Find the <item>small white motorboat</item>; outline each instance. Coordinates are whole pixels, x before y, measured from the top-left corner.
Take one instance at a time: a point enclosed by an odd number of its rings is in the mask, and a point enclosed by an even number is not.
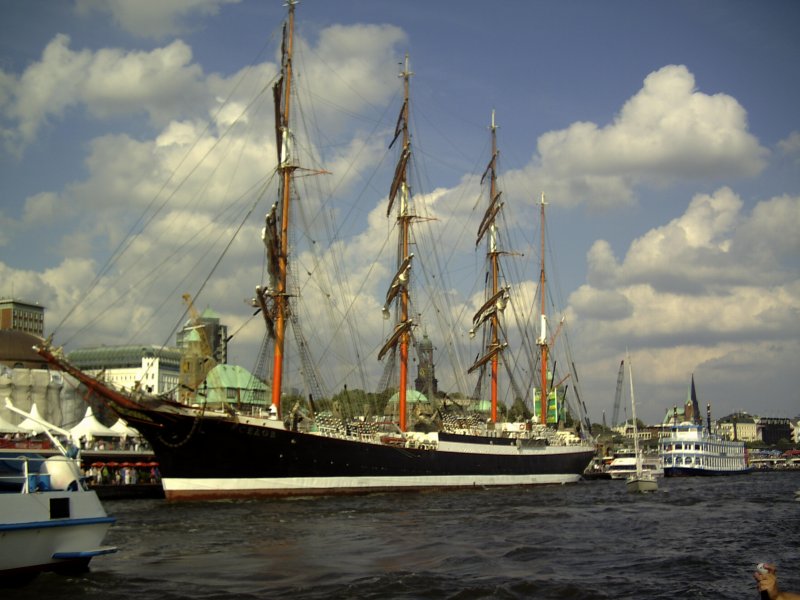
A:
[[[4,458],[0,476],[3,480],[0,495],[0,579],[32,576],[42,571],[72,572],[85,570],[93,557],[117,551],[115,547],[102,545],[105,535],[115,519],[107,515],[95,491],[88,489],[81,474],[78,461],[47,431],[63,454],[44,458],[30,454]],[[7,399],[6,404],[12,411],[27,414],[12,406]]]

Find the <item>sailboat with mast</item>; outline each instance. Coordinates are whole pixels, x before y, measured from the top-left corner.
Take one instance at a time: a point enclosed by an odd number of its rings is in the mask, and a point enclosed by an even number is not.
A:
[[[395,314],[394,326],[378,354],[378,359],[398,358],[398,421],[377,423],[363,419],[326,415],[314,410],[313,397],[303,419],[295,406],[290,415],[280,415],[284,386],[287,329],[294,325],[296,294],[290,283],[292,209],[296,201],[295,172],[300,168],[292,150],[293,52],[295,1],[289,0],[282,49],[281,75],[274,88],[278,156],[277,171],[280,179],[279,200],[268,214],[262,238],[268,260],[269,284],[257,287],[254,304],[260,312],[273,343],[270,413],[248,411],[246,406],[227,405],[218,411],[204,404],[181,403],[167,397],[120,391],[76,368],[49,346],[39,348],[40,355],[76,378],[149,441],[159,461],[166,498],[172,500],[352,493],[401,490],[568,483],[578,481],[593,456],[594,447],[585,441],[570,444],[561,441],[547,425],[537,424],[511,432],[498,421],[495,391],[490,422],[449,418],[443,410],[438,416],[437,427],[419,429],[411,426],[408,419],[408,365],[415,321],[410,308],[409,285],[414,254],[410,251],[414,216],[408,172],[413,150],[409,130],[409,69],[407,57],[402,74],[404,97],[392,144],[402,144],[388,198],[387,218],[395,211],[398,233],[396,270],[386,295],[384,315]],[[498,315],[506,295],[498,287],[475,319],[492,323],[492,342],[481,364],[493,361],[502,348],[498,335]],[[492,202],[481,226],[481,236],[494,230],[494,216],[499,210],[499,194],[493,191]],[[497,362],[491,364],[496,375]]]
[[[626,488],[629,493],[639,493],[655,491],[658,489],[658,483],[652,471],[643,469],[643,460],[642,451],[640,447],[638,433],[638,426],[636,412],[636,405],[634,393],[632,367],[630,356],[627,357],[631,399],[631,410],[633,425],[633,433],[635,460],[635,472],[630,474],[626,481]]]

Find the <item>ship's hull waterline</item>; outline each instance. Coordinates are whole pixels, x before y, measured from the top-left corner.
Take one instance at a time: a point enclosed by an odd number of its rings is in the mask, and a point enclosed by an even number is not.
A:
[[[595,451],[589,446],[529,446],[515,439],[457,435],[442,433],[436,435],[442,448],[417,448],[381,443],[376,440],[359,440],[246,423],[235,419],[169,414],[167,423],[158,424],[159,416],[156,411],[149,413],[153,423],[134,423],[150,443],[159,459],[165,495],[168,500],[343,494],[451,488],[559,484],[579,481]]]

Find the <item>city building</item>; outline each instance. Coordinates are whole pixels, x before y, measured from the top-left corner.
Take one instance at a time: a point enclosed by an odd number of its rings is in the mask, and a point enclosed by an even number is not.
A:
[[[776,445],[782,440],[788,442],[797,441],[793,439],[792,424],[788,418],[765,417],[758,417],[757,424],[760,430],[760,439],[765,443],[771,445]]]
[[[208,345],[208,349],[215,362],[219,364],[226,364],[228,357],[228,327],[220,322],[219,315],[210,308],[206,308],[196,319],[189,319],[176,334],[176,346],[183,352],[189,344],[196,342],[198,338],[191,333],[195,332],[199,336],[199,340]]]
[[[178,388],[181,358],[181,353],[179,349],[156,346],[128,345],[126,346],[105,346],[77,349],[67,354],[67,360],[80,369],[121,389],[131,390],[137,389],[154,394],[161,394],[173,391]]]
[[[44,337],[44,317],[45,307],[35,303],[13,298],[0,298],[0,330],[14,330],[32,334],[40,337]]]
[[[720,434],[730,440],[735,440],[747,442],[754,442],[761,441],[761,432],[756,418],[745,412],[738,412],[722,418],[717,423],[717,427]]]

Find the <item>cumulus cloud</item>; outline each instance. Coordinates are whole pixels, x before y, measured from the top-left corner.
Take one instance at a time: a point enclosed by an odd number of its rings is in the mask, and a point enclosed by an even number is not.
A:
[[[44,48],[40,60],[30,65],[19,75],[0,71],[0,109],[8,124],[1,132],[6,151],[19,153],[36,139],[42,127],[59,119],[70,109],[82,109],[90,116],[101,119],[133,115],[146,115],[153,127],[169,127],[172,122],[185,118],[210,118],[221,131],[240,123],[254,127],[270,119],[272,111],[264,111],[252,123],[246,111],[255,94],[263,91],[279,70],[275,64],[266,63],[249,68],[226,78],[213,74],[206,75],[198,64],[194,63],[191,47],[179,40],[149,51],[131,51],[115,48],[72,50],[68,35],[58,34]],[[352,125],[351,118],[342,118],[342,107],[347,107],[351,116],[365,107],[382,106],[389,94],[396,92],[395,46],[405,40],[405,34],[398,27],[373,25],[333,26],[323,30],[313,47],[301,38],[297,38],[297,69],[304,75],[295,82],[320,101],[316,116],[330,137]]]
[[[792,158],[795,163],[800,163],[800,132],[794,130],[788,137],[778,142],[778,149],[785,155]]]
[[[316,104],[315,109],[323,111],[323,115],[333,110],[339,114],[343,106],[351,110],[367,106],[376,107],[381,111],[387,98],[387,90],[398,91],[396,59],[396,47],[408,39],[402,29],[388,25],[337,25],[326,28],[321,32],[314,48],[310,48],[301,39],[298,62],[305,76],[297,82],[301,86],[311,86]],[[332,122],[331,131],[336,131],[337,123]]]
[[[64,213],[62,200],[57,194],[50,192],[43,192],[26,199],[24,208],[23,223],[28,227],[56,222]]]
[[[262,193],[272,202],[276,189],[267,189],[274,168],[275,140],[270,85],[279,69],[274,63],[264,63],[227,77],[207,75],[192,60],[191,49],[180,41],[149,52],[72,50],[66,35],[52,40],[40,59],[14,80],[11,109],[18,122],[18,136],[33,141],[45,122],[66,116],[67,111],[81,106],[90,117],[105,118],[145,108],[157,133],[153,136],[116,133],[96,137],[86,145],[85,178],[69,183],[57,193],[42,193],[29,198],[18,225],[42,225],[49,218],[58,216],[60,226],[50,240],[53,253],[72,257],[57,268],[37,275],[31,285],[54,290],[60,299],[50,302],[47,313],[58,319],[71,306],[65,294],[55,288],[75,270],[77,280],[89,285],[81,270],[100,265],[111,255],[118,256],[111,270],[101,276],[92,294],[70,318],[72,328],[90,327],[94,342],[120,343],[120,329],[150,331],[166,337],[183,309],[180,294],[195,291],[200,273],[207,275],[220,253]],[[297,37],[299,82],[304,92],[325,100],[322,110],[314,110],[314,123],[298,118],[295,134],[302,165],[314,168],[321,155],[332,175],[297,178],[303,200],[299,209],[322,241],[332,232],[325,228],[351,227],[348,218],[361,207],[341,204],[335,210],[327,206],[333,188],[339,193],[372,169],[385,155],[385,136],[345,126],[366,106],[381,105],[398,90],[395,45],[405,37],[397,27],[355,26],[323,30],[314,44]],[[338,258],[354,268],[349,284],[335,276],[333,256],[314,257],[297,249],[297,285],[306,285],[304,270],[324,269],[331,274],[328,286],[302,290],[313,299],[340,292],[339,286],[349,285],[353,307],[374,334],[384,327],[374,292],[378,279],[367,263],[376,242],[371,228],[352,245],[340,245]],[[230,248],[212,283],[207,284],[200,302],[208,302],[236,328],[244,323],[249,309],[243,303],[263,274],[258,260],[260,224],[250,219]],[[329,131],[341,127],[342,135],[327,147],[314,146],[302,126]],[[170,108],[170,102],[181,102],[171,89],[189,90],[196,104]],[[63,67],[76,85],[63,89],[54,80]],[[241,333],[237,341],[256,342],[257,334]],[[354,77],[369,74],[367,87],[361,86]],[[329,214],[344,221],[330,225]],[[368,200],[371,208],[382,194]],[[338,305],[345,312],[347,300]],[[113,308],[99,307],[111,301]],[[43,78],[45,87],[34,85]],[[359,223],[368,218],[358,213]]]
[[[223,5],[237,3],[241,0],[77,0],[76,9],[79,14],[85,14],[94,11],[101,11],[109,14],[116,25],[131,34],[142,37],[159,39],[171,34],[182,33],[188,29],[191,16],[216,16]]]
[[[6,116],[17,125],[15,130],[6,130],[6,148],[12,140],[24,146],[34,141],[41,127],[53,119],[61,117],[67,109],[83,105],[92,116],[100,117],[146,113],[154,123],[164,123],[170,118],[183,114],[203,98],[202,69],[191,62],[192,56],[191,49],[180,40],[148,52],[127,52],[117,49],[104,49],[94,52],[88,50],[72,51],[69,36],[58,34],[44,49],[41,60],[29,66],[18,78],[4,73],[6,102],[0,104]]]
[[[587,257],[589,283],[598,289],[643,283],[657,291],[679,290],[683,293],[704,295],[730,285],[773,285],[785,280],[787,272],[783,259],[797,254],[799,247],[795,232],[800,225],[800,206],[796,197],[782,196],[758,203],[749,216],[742,214],[743,202],[730,188],[722,187],[713,194],[698,194],[693,198],[684,214],[665,225],[655,228],[633,241],[622,263],[616,260],[608,243],[602,240],[595,242]]]
[[[639,91],[627,101],[612,122],[604,126],[589,122],[577,122],[564,129],[545,133],[538,139],[537,154],[529,166],[509,179],[512,186],[522,188],[531,181],[537,181],[535,189],[546,189],[550,196],[566,204],[585,204],[596,207],[607,207],[631,204],[634,200],[636,187],[642,185],[658,186],[687,179],[716,179],[724,177],[752,177],[764,170],[768,152],[748,130],[746,110],[733,97],[721,93],[710,95],[697,89],[694,75],[683,65],[668,65],[648,75]]]
[[[631,316],[633,312],[633,305],[626,295],[616,290],[595,289],[587,285],[579,287],[570,297],[571,308],[583,318],[610,320],[624,319]]]
[[[204,73],[181,40],[147,52],[71,49],[68,36],[56,36],[37,61],[18,76],[0,71],[0,110],[14,125],[1,133],[6,140],[36,141],[43,127],[77,109],[98,120],[133,114],[148,116],[153,132],[101,135],[87,144],[86,177],[54,193],[46,192],[29,197],[17,225],[94,216],[53,236],[53,245],[70,258],[43,272],[12,271],[0,263],[0,277],[22,295],[42,297],[56,321],[74,306],[98,271],[99,258],[114,251],[132,228],[141,230],[114,271],[100,277],[94,297],[112,301],[113,308],[101,310],[91,301],[73,315],[76,327],[91,327],[93,342],[120,343],[122,328],[149,330],[142,339],[167,338],[181,311],[180,294],[198,289],[190,282],[199,258],[207,267],[246,215],[232,210],[235,200],[256,198],[264,190],[275,155],[271,105],[252,106],[253,91],[267,87],[279,69],[270,62],[227,77]],[[698,364],[728,364],[738,348],[765,352],[767,345],[792,347],[800,320],[798,278],[790,263],[799,253],[800,199],[784,195],[760,202],[748,214],[734,190],[723,187],[710,194],[697,194],[680,217],[642,234],[618,259],[608,241],[597,240],[587,255],[588,279],[570,296],[569,323],[578,326],[582,349],[600,354],[588,368],[601,372],[613,339],[640,343],[642,365],[663,382]],[[309,303],[311,335],[331,340],[364,336],[359,352],[372,353],[389,326],[379,317],[395,249],[385,241],[394,223],[385,216],[385,191],[371,182],[364,186],[373,197],[338,200],[335,209],[327,204],[333,190],[340,193],[385,158],[385,140],[370,136],[379,119],[358,121],[356,115],[382,105],[398,90],[395,50],[406,35],[394,26],[329,27],[313,42],[297,38],[298,87],[314,96],[314,121],[309,124],[329,136],[324,147],[311,146],[298,130],[297,147],[308,153],[310,167],[318,157],[333,176],[297,178],[302,199],[296,215],[318,229],[293,249],[294,280]],[[545,190],[557,203],[609,207],[635,203],[638,189],[692,180],[755,176],[763,171],[768,152],[748,130],[746,111],[733,97],[700,91],[687,67],[671,65],[647,75],[642,86],[607,124],[582,122],[541,135],[531,164],[503,176],[504,198],[536,199],[530,190]],[[414,253],[435,257],[457,285],[438,280],[454,298],[449,307],[455,319],[469,320],[482,297],[472,286],[484,249],[474,249],[475,230],[486,205],[476,201],[480,187],[476,176],[465,176],[456,187],[416,195],[416,211],[424,219],[415,230]],[[203,296],[237,333],[237,342],[257,343],[259,334],[242,329],[249,310],[243,303],[263,274],[256,255],[260,225],[248,221]],[[163,2],[146,14],[149,3],[79,1],[80,10],[105,10],[124,28],[138,35],[163,36],[185,23],[186,16],[219,9],[223,2]],[[528,320],[537,283],[523,280],[512,302]],[[345,233],[333,246],[315,255],[306,249],[333,231]],[[359,331],[330,335],[347,312],[358,315]],[[798,151],[797,133],[777,145],[787,156]],[[228,93],[245,73],[260,86]],[[422,291],[427,275],[420,267],[414,274],[415,292]],[[331,312],[323,308],[327,296],[341,297]],[[309,272],[325,273],[328,280],[311,284]],[[133,221],[146,208],[150,226]],[[314,345],[332,354],[345,349]],[[465,263],[450,262],[456,256],[466,256]],[[0,245],[8,233],[0,226]]]
[[[762,278],[768,276],[771,281],[779,281],[784,274],[776,271],[774,261],[796,259],[800,254],[800,237],[797,233],[800,229],[800,204],[797,197],[785,195],[756,204],[751,217],[738,230],[733,242],[740,254],[748,256],[757,268]]]
[[[604,348],[608,340],[621,340],[636,347],[649,382],[664,382],[703,365],[715,365],[718,370],[741,351],[752,357],[767,347],[795,346],[800,332],[800,278],[793,262],[798,254],[797,229],[800,225],[800,197],[782,196],[760,201],[748,215],[740,198],[729,188],[722,188],[710,195],[698,194],[691,201],[684,214],[663,226],[655,228],[633,241],[621,261],[615,258],[607,242],[597,241],[587,256],[590,282],[571,294],[569,313],[579,328],[586,348]],[[608,363],[598,352],[594,366]]]

